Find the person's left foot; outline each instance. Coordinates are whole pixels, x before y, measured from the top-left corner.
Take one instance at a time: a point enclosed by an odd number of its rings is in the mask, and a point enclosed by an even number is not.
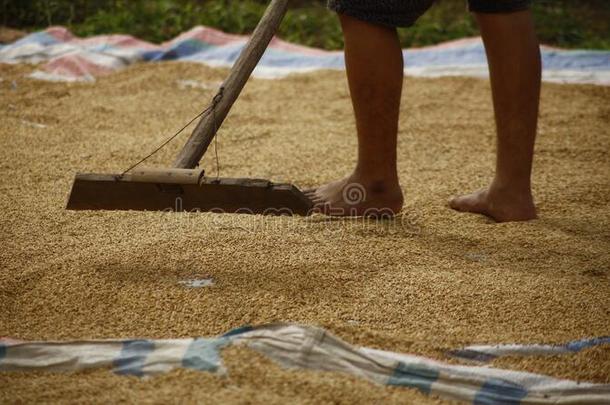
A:
[[[460,196],[451,199],[448,203],[451,208],[457,211],[475,213],[485,215],[498,222],[528,221],[537,218],[536,210],[531,191],[521,192],[517,190],[496,187],[493,183],[488,189],[482,189],[473,193]]]
[[[403,196],[402,191],[397,181],[371,180],[354,174],[345,178],[305,192],[308,197],[314,202],[314,210],[321,213],[332,216],[348,216],[385,217],[394,216],[401,210],[403,203]]]

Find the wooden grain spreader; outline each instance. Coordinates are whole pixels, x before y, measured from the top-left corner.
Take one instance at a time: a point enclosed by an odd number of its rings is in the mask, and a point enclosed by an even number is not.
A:
[[[175,160],[172,168],[160,169],[132,168],[120,174],[86,174],[78,173],[75,177],[67,205],[68,210],[150,210],[173,211],[207,211],[230,213],[309,215],[313,204],[299,189],[290,184],[278,184],[265,180],[209,177],[197,166],[277,30],[286,12],[288,0],[272,0],[265,13],[225,80],[200,119],[185,145]]]

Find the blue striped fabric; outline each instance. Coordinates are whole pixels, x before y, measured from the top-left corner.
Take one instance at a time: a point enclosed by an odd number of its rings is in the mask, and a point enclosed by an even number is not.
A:
[[[610,385],[562,380],[538,374],[489,367],[450,364],[419,356],[351,346],[322,329],[309,326],[282,324],[272,324],[256,327],[247,326],[233,330],[220,337],[210,338],[159,340],[129,340],[54,342],[28,342],[0,341],[0,371],[73,371],[112,366],[117,374],[143,376],[166,372],[178,367],[219,374],[224,371],[221,355],[222,348],[232,345],[245,345],[285,367],[348,373],[382,384],[416,389],[426,394],[434,394],[448,399],[466,401],[475,405],[501,405],[562,403],[576,405],[610,403]],[[588,347],[610,343],[608,337],[578,340],[558,346],[568,353]],[[505,345],[513,349],[534,345]],[[536,345],[548,349],[550,345]]]
[[[221,359],[220,350],[231,342],[225,338],[212,339],[196,338],[189,346],[182,360],[182,366],[185,368],[195,369],[200,371],[215,372],[218,370],[221,365]]]
[[[566,349],[572,352],[578,352],[587,348],[588,348],[605,344],[610,344],[610,336],[606,336],[602,337],[589,339],[583,339],[570,342],[565,345]]]
[[[431,391],[431,386],[439,378],[439,371],[433,368],[420,365],[411,365],[399,362],[388,382],[388,385],[399,386],[403,386],[412,388],[416,388],[428,395]]]
[[[449,351],[448,354],[453,357],[481,362],[489,362],[498,357],[510,355],[513,356],[529,356],[552,355],[565,354],[578,352],[592,347],[610,344],[610,337],[605,336],[601,337],[589,338],[575,340],[564,344],[515,344],[493,345],[477,345]]]
[[[483,385],[476,395],[473,401],[473,405],[519,405],[522,399],[528,395],[528,390],[520,384],[516,384],[512,382],[498,379],[488,379]]]
[[[226,333],[221,336],[226,337],[231,337],[246,333],[251,331],[255,328],[249,325],[246,325],[241,327],[233,329]]]
[[[114,370],[117,374],[132,375],[138,376],[140,377],[144,375],[142,368],[144,366],[147,356],[153,352],[155,348],[154,342],[149,340],[130,340],[124,342],[120,355],[113,361]]]

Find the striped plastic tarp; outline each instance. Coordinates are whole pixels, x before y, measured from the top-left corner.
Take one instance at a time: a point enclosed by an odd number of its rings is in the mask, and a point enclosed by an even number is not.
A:
[[[576,353],[588,348],[603,345],[610,345],[610,336],[576,340],[561,345],[535,344],[512,344],[490,345],[473,345],[461,349],[450,351],[448,354],[454,357],[466,360],[471,360],[481,362],[489,362],[499,357],[508,356],[549,356]]]
[[[161,45],[152,44],[126,35],[106,35],[83,38],[76,37],[64,27],[52,27],[40,32],[31,34],[11,44],[0,47],[0,62],[9,63],[31,62],[44,64],[32,76],[37,79],[71,81],[93,81],[96,76],[107,74],[137,62],[149,62],[174,60],[196,62],[219,67],[227,67],[233,64],[247,40],[246,36],[232,35],[208,27],[198,26]],[[406,63],[405,73],[409,75],[430,77],[449,76],[463,76],[484,77],[488,75],[485,52],[480,38],[469,38],[423,48],[403,50]],[[603,85],[610,85],[610,51],[566,50],[543,47],[543,80],[564,83],[587,83]],[[294,73],[300,73],[323,69],[344,69],[344,60],[342,51],[326,51],[292,44],[275,38],[254,73],[256,77],[275,78]]]
[[[348,373],[380,384],[413,388],[425,393],[476,404],[610,404],[610,385],[579,382],[554,378],[538,374],[479,366],[449,364],[419,356],[352,346],[317,327],[285,324],[272,324],[258,327],[243,327],[216,338],[153,340],[146,339],[56,342],[24,342],[5,339],[0,342],[0,371],[75,371],[94,368],[111,368],[115,373],[140,376],[148,376],[169,371],[175,368],[189,368],[221,375],[227,371],[222,366],[221,349],[230,345],[244,345],[267,356],[285,367]],[[604,338],[588,342],[587,347],[608,343]]]

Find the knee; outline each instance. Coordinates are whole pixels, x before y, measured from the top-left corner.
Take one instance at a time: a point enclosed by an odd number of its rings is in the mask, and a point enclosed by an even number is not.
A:
[[[369,40],[377,38],[386,37],[389,35],[393,37],[397,36],[397,32],[396,28],[388,27],[365,21],[356,17],[341,13],[338,14],[343,32],[345,37],[358,38],[362,40]]]
[[[338,15],[343,31],[359,30],[368,26],[372,26],[373,25],[362,20],[343,13],[338,13]]]

